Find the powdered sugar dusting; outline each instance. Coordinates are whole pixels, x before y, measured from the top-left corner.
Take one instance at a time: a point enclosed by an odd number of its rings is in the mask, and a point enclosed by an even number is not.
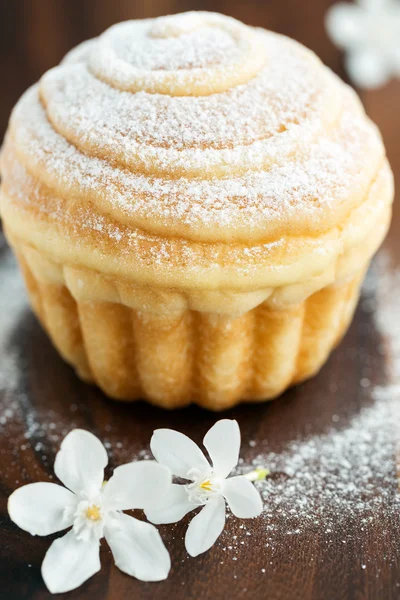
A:
[[[174,15],[175,28],[172,23],[169,28],[164,19],[160,19],[158,23],[151,20],[138,21],[135,25],[135,36],[132,35],[132,28],[127,24],[123,26],[119,25],[116,33],[113,37],[113,47],[118,58],[141,70],[171,70],[203,68],[216,63],[234,62],[238,59],[239,49],[231,35],[225,31],[207,26],[201,28],[201,21],[199,17],[190,25],[186,14],[186,23],[181,29]]]
[[[43,77],[40,83],[23,97],[14,112],[11,124],[11,136],[19,157],[33,174],[58,193],[89,204],[92,212],[112,214],[117,220],[157,234],[186,236],[191,239],[209,241],[224,239],[245,241],[251,231],[253,239],[268,239],[284,229],[287,234],[320,230],[327,215],[334,226],[358,199],[365,197],[382,161],[383,149],[379,136],[367,120],[355,96],[308,51],[298,44],[270,32],[248,28],[222,16],[210,17],[188,15],[159,21],[131,22],[116,26],[99,38],[86,43]],[[202,76],[207,77],[212,64],[221,60],[236,61],[236,49],[243,43],[246,48],[254,42],[265,60],[250,77],[244,70],[243,78],[219,92],[202,95],[177,95],[150,92],[144,88],[127,91],[99,75],[90,62],[106,47],[114,54],[116,71],[128,67],[138,72],[162,75],[202,71]],[[168,51],[159,51],[166,43]]]
[[[141,90],[173,96],[207,95],[224,91],[230,87],[246,82],[259,72],[265,62],[260,42],[254,31],[232,18],[209,12],[191,12],[178,15],[172,15],[154,20],[129,21],[115,25],[103,33],[97,41],[93,52],[88,52],[88,67],[99,78],[116,88],[136,92]]]
[[[365,154],[362,150],[365,144],[374,144],[374,134],[366,123],[354,121],[351,112],[343,115],[336,140],[321,140],[310,148],[301,161],[288,161],[272,165],[269,171],[252,171],[239,177],[218,179],[171,179],[151,178],[112,166],[102,159],[89,157],[81,153],[52,129],[36,99],[36,90],[32,90],[22,100],[15,114],[18,124],[12,133],[19,152],[24,154],[30,170],[46,178],[45,182],[63,195],[89,199],[113,214],[147,229],[155,227],[160,231],[170,234],[185,227],[194,236],[197,232],[217,238],[223,228],[228,228],[234,236],[243,237],[250,228],[255,236],[259,230],[263,238],[270,236],[285,223],[286,233],[296,232],[305,219],[310,230],[319,227],[318,216],[331,207],[339,206],[364,195],[368,189],[365,184],[367,172],[370,184],[378,166],[376,153]],[[341,143],[346,136],[346,147]]]
[[[400,384],[400,327],[399,308],[400,286],[400,269],[395,263],[393,259],[387,251],[382,251],[378,258],[375,279],[375,284],[377,288],[377,295],[375,311],[375,320],[378,328],[389,346],[391,362],[390,363],[390,376],[394,384]]]
[[[398,511],[400,507],[400,496],[396,493],[394,427],[389,405],[382,401],[365,408],[344,428],[333,426],[327,433],[304,440],[291,442],[285,450],[279,454],[271,453],[266,449],[256,456],[252,462],[252,466],[267,466],[273,474],[264,481],[257,484],[263,496],[265,505],[264,513],[270,542],[284,524],[288,532],[300,533],[306,529],[338,530],[349,518],[357,519],[361,527],[372,520],[378,520],[382,511]],[[278,515],[278,524],[267,523]]]
[[[14,392],[16,391],[21,369],[21,358],[17,350],[14,345],[10,344],[10,339],[12,335],[15,324],[28,306],[23,286],[22,278],[17,270],[15,260],[8,252],[3,260],[2,258],[1,275],[0,314],[0,355],[1,359],[0,378],[0,393],[3,401],[0,407],[0,425],[4,425],[13,415],[13,411],[15,407],[14,398]],[[0,251],[2,241],[0,236]]]
[[[25,379],[28,375],[28,365],[24,340],[25,336],[29,340],[30,332],[25,330],[24,319],[29,315],[31,324],[33,319],[24,287],[23,279],[11,250],[6,249],[4,237],[0,231],[0,377],[0,437],[14,439],[14,448],[16,452],[29,449],[31,440],[38,453],[46,447],[40,440],[46,438],[47,442],[58,443],[74,424],[72,418],[65,422],[51,407],[38,417],[34,404],[26,391]],[[2,475],[9,478],[5,468]],[[23,423],[26,429],[20,429]],[[71,416],[74,412],[72,407]]]
[[[337,84],[323,70],[316,72],[302,54],[296,53],[288,43],[282,42],[284,53],[270,33],[265,51],[271,54],[271,64],[252,80],[222,93],[201,97],[174,97],[148,93],[141,91],[134,94],[115,89],[95,78],[84,63],[70,64],[52,70],[41,79],[41,90],[50,118],[69,138],[72,134],[84,144],[92,140],[93,145],[101,143],[107,147],[113,143],[112,150],[120,152],[122,144],[150,144],[157,149],[161,158],[163,148],[186,151],[183,157],[190,159],[190,148],[232,149],[239,145],[249,145],[256,141],[279,133],[300,122],[305,126],[308,119],[315,123],[322,115],[333,120],[336,114],[328,115],[328,108],[339,109]],[[200,168],[207,170],[207,163],[205,154]],[[226,159],[233,159],[232,153],[226,152]],[[175,155],[164,153],[166,159]],[[334,97],[328,98],[329,91]]]

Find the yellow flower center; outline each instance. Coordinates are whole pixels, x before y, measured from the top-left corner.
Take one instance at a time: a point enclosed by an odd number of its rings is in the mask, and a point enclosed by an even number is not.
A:
[[[206,480],[202,482],[199,487],[204,490],[208,491],[212,491],[212,484],[210,480]]]
[[[92,521],[97,521],[101,520],[101,516],[100,507],[97,505],[91,505],[86,511],[86,517]]]

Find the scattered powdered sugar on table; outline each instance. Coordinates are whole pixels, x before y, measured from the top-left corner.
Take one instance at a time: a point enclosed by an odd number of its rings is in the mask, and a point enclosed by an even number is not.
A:
[[[383,386],[374,387],[373,394],[376,400],[383,400],[390,403],[391,411],[395,418],[395,422],[400,424],[400,315],[398,306],[400,295],[400,268],[395,264],[395,260],[385,248],[379,254],[375,262],[375,267],[371,272],[364,285],[366,293],[366,307],[373,315],[375,324],[382,337],[389,359],[387,368],[388,383]],[[396,438],[400,444],[400,426],[397,425]],[[400,457],[400,445],[397,453]]]
[[[393,260],[388,252],[382,251],[377,260],[376,279],[375,283],[377,291],[377,304],[374,313],[375,322],[380,332],[389,346],[391,361],[391,378],[400,384],[400,314],[399,309],[400,287],[400,268],[395,265]]]
[[[365,408],[343,429],[333,428],[325,434],[298,441],[292,441],[284,451],[279,453],[268,452],[267,447],[251,462],[251,467],[268,467],[272,474],[257,485],[264,499],[264,516],[266,520],[278,516],[284,519],[288,535],[301,532],[305,528],[318,526],[328,532],[329,528],[336,529],[350,518],[358,517],[361,525],[375,518],[377,513],[384,509],[400,510],[400,498],[396,493],[394,463],[394,436],[390,408],[385,401],[377,401],[373,406]],[[273,533],[277,526],[270,525],[266,528]],[[250,465],[242,465],[241,470],[246,471]]]
[[[1,253],[0,266],[0,435],[12,439],[16,451],[29,449],[31,440],[35,451],[39,452],[46,447],[40,440],[57,445],[74,425],[73,416],[78,406],[70,406],[71,418],[68,422],[60,421],[60,415],[50,408],[38,415],[34,404],[21,383],[27,370],[24,348],[13,340],[13,335],[17,335],[21,340],[21,323],[25,313],[30,314],[30,309],[25,290],[22,276],[17,267],[16,261],[10,250],[3,250],[4,239],[0,231],[0,249]],[[47,457],[42,457],[45,465]],[[7,478],[8,474],[4,471],[3,475]],[[23,422],[24,430],[20,429]]]
[[[6,422],[7,418],[12,417],[13,393],[16,388],[20,373],[20,357],[17,349],[13,346],[9,348],[9,340],[16,322],[27,305],[22,279],[16,268],[15,261],[10,253],[7,253],[4,261],[2,258],[1,273],[0,306],[0,394],[2,394],[2,402],[0,406],[0,426]],[[0,251],[1,249],[1,236],[0,238]],[[6,402],[8,397],[11,402]]]

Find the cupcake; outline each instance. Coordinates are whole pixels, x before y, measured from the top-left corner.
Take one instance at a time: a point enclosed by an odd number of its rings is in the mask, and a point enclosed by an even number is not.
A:
[[[33,309],[61,355],[85,381],[94,382],[109,396],[123,400],[145,399],[171,409],[193,402],[213,410],[223,410],[242,401],[264,401],[280,395],[287,387],[315,375],[346,331],[358,300],[360,287],[369,262],[386,234],[390,222],[394,183],[379,132],[366,116],[357,96],[307,49],[284,36],[245,25],[229,17],[207,12],[193,12],[159,18],[124,22],[74,49],[66,58],[23,95],[13,111],[1,156],[2,182],[0,208],[6,234],[20,263]]]

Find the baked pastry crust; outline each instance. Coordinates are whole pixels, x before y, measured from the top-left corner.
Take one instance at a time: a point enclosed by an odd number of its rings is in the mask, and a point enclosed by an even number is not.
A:
[[[366,116],[357,96],[304,47],[280,35],[249,27],[222,15],[200,12],[119,24],[73,50],[59,66],[49,72],[21,98],[12,115],[1,157],[2,182],[0,208],[7,234],[22,264],[34,308],[60,351],[85,379],[96,381],[110,396],[129,399],[144,397],[169,408],[194,401],[213,409],[225,408],[241,400],[260,400],[275,396],[292,383],[310,376],[319,368],[349,323],[365,268],[387,232],[390,221],[394,182],[378,130]]]

